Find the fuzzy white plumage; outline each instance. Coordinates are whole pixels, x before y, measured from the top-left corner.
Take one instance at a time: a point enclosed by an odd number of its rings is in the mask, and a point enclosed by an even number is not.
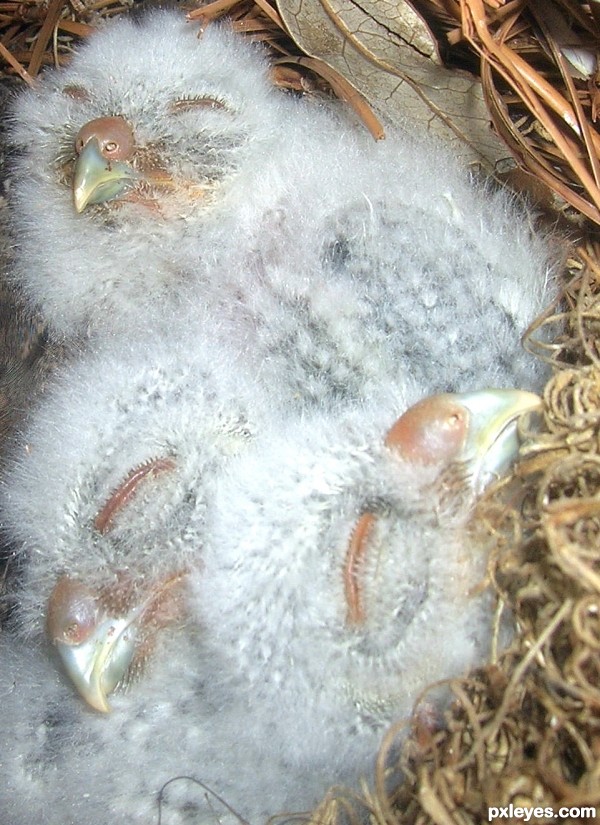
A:
[[[20,252],[14,277],[58,334],[70,335],[90,330],[127,333],[140,322],[150,326],[172,315],[175,323],[185,309],[203,307],[220,320],[220,337],[249,359],[267,383],[275,381],[294,398],[319,401],[326,395],[357,398],[376,391],[389,374],[407,370],[427,392],[510,383],[527,385],[532,365],[514,343],[544,301],[547,251],[502,196],[474,188],[449,155],[434,144],[391,133],[377,144],[339,105],[289,97],[271,87],[263,54],[223,28],[211,27],[200,37],[178,14],[158,14],[139,25],[124,19],[89,41],[64,72],[51,73],[16,103],[10,137],[19,153],[14,175],[14,223]],[[107,142],[123,160],[98,157]]]
[[[198,778],[253,822],[281,809],[303,809],[315,803],[333,779],[351,782],[369,768],[386,725],[408,714],[418,692],[436,677],[461,672],[485,656],[490,637],[489,599],[469,595],[484,577],[485,557],[463,532],[475,495],[486,476],[474,465],[480,457],[458,451],[456,488],[436,484],[449,459],[445,456],[428,466],[396,453],[384,442],[398,410],[407,407],[399,386],[388,386],[386,400],[300,416],[264,406],[252,382],[228,369],[230,359],[198,334],[196,353],[175,337],[139,340],[129,349],[111,342],[65,372],[36,415],[4,488],[4,528],[22,551],[22,583],[18,594],[21,634],[4,640],[0,687],[3,698],[0,814],[14,825],[33,821],[50,824],[151,822],[161,785],[180,774]],[[169,823],[213,821],[202,790],[189,781],[175,783],[167,796]],[[88,709],[56,671],[45,636],[47,629],[82,694],[107,716]],[[351,559],[351,537],[362,514],[376,514],[365,553]],[[155,475],[147,474],[126,499],[122,494],[133,469],[158,464],[164,462]],[[114,670],[130,690],[109,697]],[[107,649],[114,650],[114,665],[103,667]],[[120,633],[124,649],[112,645]],[[227,812],[213,799],[221,819]]]
[[[202,780],[254,823],[281,809],[309,808],[334,779],[352,782],[369,769],[386,724],[407,716],[420,689],[436,679],[461,672],[484,657],[490,634],[486,598],[470,594],[484,574],[484,554],[465,532],[474,499],[490,475],[487,417],[508,421],[533,402],[497,394],[453,397],[426,408],[423,441],[410,414],[398,431],[393,422],[416,400],[436,392],[539,385],[541,371],[520,351],[519,336],[547,297],[548,252],[503,196],[474,189],[442,149],[398,134],[377,145],[335,105],[288,98],[270,88],[262,55],[224,29],[210,27],[201,38],[175,13],[159,13],[138,25],[123,19],[90,40],[65,71],[49,74],[15,106],[11,141],[19,146],[13,203],[19,246],[15,278],[60,336],[89,336],[85,355],[65,369],[34,412],[3,483],[3,525],[20,565],[18,633],[4,635],[1,673],[0,814],[12,825],[109,825],[153,821],[159,789],[178,774]],[[167,792],[168,825],[214,821],[228,814],[189,780],[178,780]],[[46,631],[79,690],[101,714],[86,708],[54,667]]]

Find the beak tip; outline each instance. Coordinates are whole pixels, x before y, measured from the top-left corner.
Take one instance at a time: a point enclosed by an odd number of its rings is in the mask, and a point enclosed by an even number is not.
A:
[[[74,191],[73,196],[73,203],[75,210],[77,214],[81,214],[84,210],[86,206],[86,200],[77,193],[77,191]]]
[[[83,697],[88,705],[93,709],[101,713],[109,714],[112,709],[106,700],[106,699],[102,693],[96,697],[94,697],[87,695]]]

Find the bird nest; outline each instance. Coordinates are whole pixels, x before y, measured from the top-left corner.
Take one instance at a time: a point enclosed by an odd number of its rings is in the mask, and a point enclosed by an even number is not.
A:
[[[428,710],[426,691],[409,725],[389,732],[373,781],[363,787],[361,796],[333,790],[310,818],[321,825],[357,818],[366,812],[381,825],[417,823],[482,823],[494,813],[504,819],[520,807],[538,809],[529,822],[555,821],[546,809],[600,807],[600,248],[595,239],[600,218],[600,137],[596,125],[600,104],[600,76],[595,45],[600,39],[600,4],[566,0],[415,0],[414,5],[430,25],[446,64],[478,72],[494,128],[509,147],[531,196],[540,200],[555,224],[567,220],[568,232],[577,236],[569,262],[569,281],[556,305],[541,319],[526,340],[531,351],[551,364],[554,374],[545,389],[543,411],[525,435],[520,459],[512,474],[487,495],[479,509],[479,530],[485,526],[491,548],[488,577],[498,593],[498,612],[511,611],[518,631],[510,647],[485,667],[449,684],[454,700],[441,720]],[[11,2],[0,2],[0,53],[9,71],[29,83],[43,65],[67,61],[75,39],[86,36],[101,19],[126,10],[117,0],[63,0]],[[269,43],[280,59],[276,80],[300,92],[329,84],[335,92],[353,100],[368,122],[370,109],[346,81],[317,59],[306,57],[289,36],[277,9],[265,0],[215,0],[192,13],[207,20],[228,13],[237,29]],[[561,822],[582,816],[576,809]]]

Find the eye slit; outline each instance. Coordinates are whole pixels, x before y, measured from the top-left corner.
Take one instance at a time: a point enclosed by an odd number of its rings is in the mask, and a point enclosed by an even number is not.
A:
[[[218,98],[207,96],[197,97],[182,98],[172,102],[169,109],[174,113],[178,113],[190,111],[194,109],[198,109],[221,110],[226,111],[229,109],[228,105]]]
[[[89,102],[91,98],[90,95],[84,87],[76,85],[67,85],[62,90],[63,94],[77,101],[82,102]]]

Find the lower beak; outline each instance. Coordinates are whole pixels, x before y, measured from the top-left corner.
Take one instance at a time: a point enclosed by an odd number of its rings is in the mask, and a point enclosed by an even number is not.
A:
[[[102,203],[118,198],[138,180],[139,176],[131,165],[122,161],[108,161],[101,153],[97,138],[91,138],[82,149],[75,163],[73,186],[73,198],[76,211],[80,214],[88,205]]]

